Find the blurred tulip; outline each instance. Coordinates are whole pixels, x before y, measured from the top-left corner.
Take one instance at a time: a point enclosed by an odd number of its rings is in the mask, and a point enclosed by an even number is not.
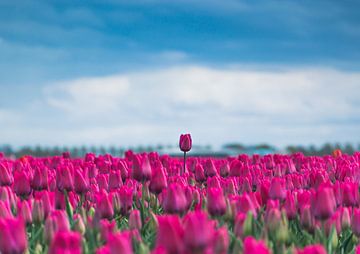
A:
[[[162,203],[163,208],[166,213],[177,213],[181,214],[181,213],[185,212],[187,202],[183,187],[178,184],[172,184],[169,185],[164,194],[165,194],[164,199]]]
[[[4,219],[0,218],[0,253],[7,254],[20,254],[24,253],[27,247],[27,242],[25,225],[24,221],[20,218],[10,218]]]
[[[222,190],[218,188],[209,188],[207,192],[207,208],[210,215],[215,216],[221,216],[225,214],[226,210],[226,203]]]
[[[312,245],[308,246],[301,250],[297,250],[296,253],[297,254],[327,254],[326,250],[325,249],[322,245],[318,244],[314,245]]]
[[[141,218],[139,210],[133,210],[130,212],[129,219],[129,229],[134,229],[141,230],[142,226]]]
[[[204,212],[198,211],[194,211],[196,212],[191,212],[187,214],[184,218],[184,230],[186,233],[184,236],[184,242],[186,247],[189,252],[195,253],[204,251],[207,247],[212,241],[214,237],[214,231],[213,224],[209,220]]]
[[[166,252],[176,254],[183,253],[184,249],[183,238],[184,240],[184,230],[182,226],[178,216],[172,215],[158,216],[159,227],[156,240],[156,248],[164,248]]]
[[[270,252],[268,248],[266,246],[263,241],[258,241],[252,237],[250,236],[248,237],[246,237],[244,241],[244,249],[243,253],[246,254],[270,254]]]
[[[82,252],[82,247],[81,236],[79,233],[75,232],[68,232],[60,231],[55,234],[55,235],[50,245],[49,252],[49,254],[71,253],[77,254],[81,254]]]
[[[336,203],[334,193],[332,188],[320,186],[317,191],[316,191],[312,197],[312,206],[313,212],[315,217],[322,220],[325,220],[331,217],[331,216],[334,212],[336,207]]]

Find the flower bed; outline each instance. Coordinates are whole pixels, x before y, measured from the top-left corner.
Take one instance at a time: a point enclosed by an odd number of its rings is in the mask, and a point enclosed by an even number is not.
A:
[[[71,158],[69,153],[54,157],[38,158],[27,156],[15,160],[4,157],[0,157],[0,253],[191,253],[257,253],[352,253],[356,251],[360,234],[359,182],[360,176],[360,153],[345,155],[336,150],[333,155],[318,157],[306,157],[301,154],[254,156],[241,155],[222,159],[186,157],[192,146],[191,136],[183,135],[178,146],[184,153],[184,158],[175,158],[165,155],[160,156],[155,152],[138,154],[128,151],[123,158],[104,155],[87,154],[84,158]]]

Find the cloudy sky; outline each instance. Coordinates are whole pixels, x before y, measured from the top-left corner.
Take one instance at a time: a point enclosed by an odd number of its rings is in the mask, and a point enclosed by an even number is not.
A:
[[[227,142],[238,142],[249,144],[267,142],[280,147],[290,144],[321,144],[325,142],[360,142],[360,30],[359,1],[298,1],[174,0],[170,1],[158,0],[117,1],[109,0],[70,1],[0,0],[0,144],[25,145],[122,145],[175,144],[180,133],[191,132],[195,143],[217,146]]]

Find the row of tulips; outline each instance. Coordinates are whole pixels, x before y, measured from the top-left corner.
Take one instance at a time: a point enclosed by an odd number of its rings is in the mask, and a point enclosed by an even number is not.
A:
[[[359,191],[360,169],[360,153],[349,155],[336,151],[331,155],[320,157],[307,157],[299,153],[292,155],[243,155],[225,158],[186,158],[186,153],[191,150],[191,138],[189,134],[181,136],[179,145],[184,154],[184,158],[173,158],[167,155],[160,155],[155,152],[138,154],[128,151],[122,159],[107,154],[97,156],[90,153],[83,158],[71,158],[69,153],[54,157],[38,158],[27,156],[14,160],[0,155],[0,253],[96,253],[100,254],[115,253],[180,253],[212,253],[216,254],[233,253],[255,254],[270,253],[360,253],[359,243],[360,231],[360,200]]]

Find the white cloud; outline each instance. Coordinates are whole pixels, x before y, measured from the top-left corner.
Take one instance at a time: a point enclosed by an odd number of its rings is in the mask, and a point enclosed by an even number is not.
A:
[[[180,66],[154,70],[123,73],[108,77],[82,78],[48,85],[45,89],[45,95],[48,105],[63,112],[65,121],[72,119],[73,128],[63,131],[63,136],[80,143],[110,143],[117,139],[128,145],[166,142],[175,139],[178,133],[188,131],[194,133],[200,143],[220,144],[234,140],[247,143],[268,142],[278,145],[297,143],[321,143],[334,140],[358,142],[360,138],[356,131],[360,124],[360,104],[358,100],[360,93],[360,73],[329,69],[310,68],[306,69],[260,70],[253,70],[238,68],[212,68],[199,66]]]
[[[110,112],[117,107],[118,103],[123,95],[125,95],[129,87],[129,82],[126,77],[118,76],[110,76],[112,77],[94,78],[84,78],[63,82],[57,83],[47,87],[45,91],[47,97],[46,99],[49,105],[66,111],[88,115],[100,113]]]

